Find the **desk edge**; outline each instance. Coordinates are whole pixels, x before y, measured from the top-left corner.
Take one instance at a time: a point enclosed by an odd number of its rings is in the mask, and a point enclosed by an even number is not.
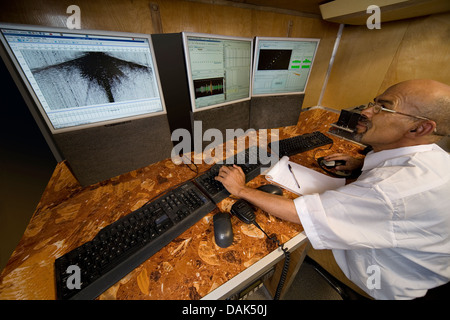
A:
[[[283,251],[279,248],[276,249],[252,265],[241,272],[231,279],[212,291],[202,298],[202,300],[215,300],[224,299],[230,295],[238,287],[247,285],[249,284],[260,276],[266,271],[268,266],[275,265],[284,255]],[[298,234],[285,243],[285,247],[291,252],[295,250],[303,244],[307,239],[305,232],[303,231]]]

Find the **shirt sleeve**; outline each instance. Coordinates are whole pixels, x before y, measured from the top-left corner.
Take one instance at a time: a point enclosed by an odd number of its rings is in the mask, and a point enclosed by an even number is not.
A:
[[[327,191],[321,194],[305,195],[294,200],[297,212],[306,234],[312,245],[316,249],[339,249],[380,248],[391,248],[396,246],[393,227],[394,208],[389,200],[377,186],[367,187],[352,183],[336,190]]]

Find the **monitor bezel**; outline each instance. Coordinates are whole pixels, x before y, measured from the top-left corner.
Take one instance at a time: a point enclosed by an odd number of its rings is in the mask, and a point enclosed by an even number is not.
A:
[[[191,109],[192,112],[199,112],[228,105],[250,100],[252,91],[252,79],[254,43],[252,38],[232,36],[213,34],[190,32],[182,32],[183,47],[184,51],[186,69],[188,80],[188,84],[190,97]],[[210,38],[215,39],[248,41],[250,44],[250,57],[249,80],[249,92],[248,97],[224,102],[203,107],[199,108],[196,108],[195,101],[195,96],[194,85],[192,77],[192,73],[190,61],[190,57],[188,49],[188,37]]]
[[[274,37],[255,37],[254,54],[253,60],[252,77],[252,86],[251,97],[277,96],[290,95],[301,94],[305,94],[314,63],[316,55],[318,51],[320,40],[319,38],[296,38]],[[256,72],[257,64],[259,61],[259,41],[278,41],[297,42],[304,41],[313,42],[317,42],[316,50],[315,50],[311,65],[310,71],[308,74],[304,89],[303,91],[287,92],[265,93],[253,93],[254,88],[254,84]]]
[[[14,79],[18,76],[20,83],[15,82],[19,89],[24,89],[32,99],[33,105],[28,108],[37,108],[48,129],[52,134],[56,134],[80,130],[90,128],[99,127],[127,122],[139,119],[167,114],[164,98],[152,41],[150,34],[135,33],[127,32],[86,29],[69,29],[43,26],[5,23],[0,23],[0,29],[11,29],[27,31],[50,32],[69,34],[81,34],[105,36],[136,38],[143,38],[147,39],[149,46],[157,85],[162,107],[161,111],[146,113],[133,116],[116,118],[116,119],[95,122],[62,128],[54,128],[46,112],[38,98],[33,88],[27,78],[22,68],[3,33],[0,30],[0,41],[2,45],[2,49],[0,53],[9,71]],[[25,101],[28,103],[29,99],[24,97]],[[22,95],[25,93],[20,90]]]

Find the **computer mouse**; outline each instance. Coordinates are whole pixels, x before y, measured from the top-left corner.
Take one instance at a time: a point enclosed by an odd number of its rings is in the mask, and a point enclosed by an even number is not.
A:
[[[275,185],[271,184],[266,184],[268,185],[263,185],[257,188],[259,190],[269,193],[277,195],[282,195],[283,193],[282,189],[279,187]]]
[[[345,165],[346,163],[346,161],[344,160],[335,160],[327,161],[323,158],[325,157],[320,157],[317,161],[321,167],[323,166],[327,168],[328,169],[335,168],[336,166]]]
[[[335,177],[344,178],[349,178],[353,175],[352,171],[348,171],[344,170],[345,171],[340,171],[336,170],[336,166],[343,165],[347,164],[345,160],[336,160],[328,161],[324,160],[324,157],[321,157],[317,159],[318,164],[322,170],[323,170],[327,173]]]
[[[226,248],[232,244],[234,236],[231,221],[231,217],[229,213],[224,212],[220,212],[215,214],[213,218],[214,232],[215,241],[218,246],[222,248]]]

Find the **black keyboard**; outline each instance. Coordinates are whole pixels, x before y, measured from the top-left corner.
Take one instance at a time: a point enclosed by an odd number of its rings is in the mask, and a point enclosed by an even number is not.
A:
[[[285,139],[279,141],[279,150],[278,155],[281,157],[285,156],[289,156],[307,151],[322,146],[333,143],[333,140],[322,133],[318,131],[314,132],[297,136],[291,138]],[[271,144],[273,143],[269,143],[269,147],[272,149]]]
[[[259,147],[250,147],[244,151],[220,163],[214,165],[206,172],[194,180],[195,182],[210,199],[217,203],[229,196],[229,192],[225,189],[221,182],[214,179],[218,174],[219,170],[222,165],[230,165],[235,164],[241,167],[246,177],[246,183],[258,176],[261,172],[261,168],[269,167],[271,163],[262,165],[259,156]]]
[[[210,212],[216,207],[192,182],[188,182],[100,230],[94,239],[69,252],[56,260],[55,265],[56,290],[58,299],[94,299],[137,267]],[[69,288],[68,284],[75,273],[66,271],[69,266],[78,266],[81,274],[81,289]]]

